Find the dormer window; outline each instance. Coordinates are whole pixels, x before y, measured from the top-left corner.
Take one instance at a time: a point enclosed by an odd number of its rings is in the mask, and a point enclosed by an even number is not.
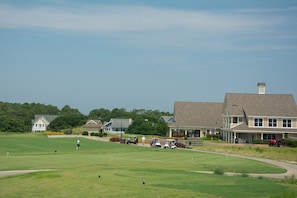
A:
[[[283,127],[286,128],[291,128],[291,119],[283,119]]]
[[[258,127],[262,127],[263,125],[263,119],[261,118],[255,118],[254,121],[254,126]]]

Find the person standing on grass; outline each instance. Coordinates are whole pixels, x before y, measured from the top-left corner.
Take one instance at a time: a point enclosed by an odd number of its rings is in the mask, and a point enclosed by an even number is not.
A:
[[[142,136],[142,144],[144,145],[145,140],[145,136]]]
[[[80,146],[80,140],[78,139],[76,143],[76,149],[79,150]]]

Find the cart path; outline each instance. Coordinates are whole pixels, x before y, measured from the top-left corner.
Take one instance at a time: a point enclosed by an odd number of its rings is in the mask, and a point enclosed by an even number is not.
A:
[[[14,175],[24,174],[29,173],[37,172],[52,171],[48,169],[44,169],[42,170],[16,170],[4,171],[0,171],[0,177],[4,177]]]
[[[262,158],[253,157],[245,156],[234,154],[230,154],[215,152],[206,151],[198,150],[194,150],[192,151],[200,152],[209,153],[213,154],[224,155],[227,157],[229,156],[242,158],[249,159],[266,163],[270,164],[286,169],[287,171],[286,173],[274,174],[259,174],[247,173],[248,176],[257,177],[261,177],[276,178],[281,179],[287,176],[287,177],[291,177],[292,175],[297,176],[297,165],[292,163],[290,163],[274,160]],[[241,175],[243,173],[239,173],[225,172],[224,175],[233,176],[237,175]],[[194,171],[197,172],[202,173],[213,174],[213,172],[209,171]]]

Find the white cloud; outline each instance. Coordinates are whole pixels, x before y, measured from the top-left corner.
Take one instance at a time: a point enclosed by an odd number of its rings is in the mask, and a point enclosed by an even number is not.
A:
[[[0,28],[37,28],[58,30],[79,31],[111,32],[130,31],[145,31],[166,30],[175,29],[192,31],[221,32],[225,32],[244,31],[248,29],[268,26],[278,21],[264,18],[255,18],[248,15],[238,14],[232,14],[196,11],[192,11],[172,9],[167,9],[138,6],[127,6],[123,7],[115,6],[100,6],[76,8],[37,7],[23,8],[6,5],[0,5]]]

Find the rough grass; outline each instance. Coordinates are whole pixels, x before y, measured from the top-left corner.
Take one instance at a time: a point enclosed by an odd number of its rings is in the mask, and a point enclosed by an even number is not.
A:
[[[267,145],[239,145],[220,143],[211,143],[211,141],[207,141],[204,146],[196,147],[192,147],[195,149],[204,150],[223,153],[236,154],[254,157],[268,158],[269,159],[280,160],[294,162],[297,164],[297,148],[283,147],[270,147]]]
[[[245,177],[231,177],[222,175],[198,173],[194,171],[210,171],[221,170],[225,172],[252,173],[281,173],[285,170],[271,165],[246,159],[182,150],[175,150],[155,149],[131,145],[122,145],[122,144],[81,139],[81,150],[75,150],[76,138],[58,138],[54,139],[39,135],[35,136],[13,135],[0,136],[0,170],[45,169],[49,169],[53,171],[31,173],[0,178],[0,197],[239,197],[268,197],[272,195],[281,195],[288,192],[297,193],[296,185],[285,183],[279,180],[273,179]]]

